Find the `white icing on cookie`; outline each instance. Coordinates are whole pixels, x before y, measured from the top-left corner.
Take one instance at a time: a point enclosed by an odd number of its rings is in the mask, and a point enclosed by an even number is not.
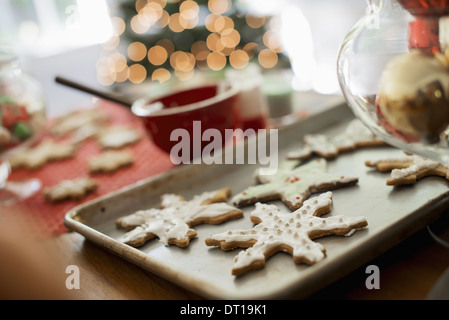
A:
[[[271,200],[280,199],[291,208],[298,209],[310,194],[325,189],[330,190],[353,184],[358,182],[358,178],[349,176],[338,176],[327,173],[327,162],[323,159],[317,159],[291,170],[279,170],[275,175],[267,176],[260,176],[259,179],[264,184],[250,187],[233,197],[232,201],[235,206],[254,203],[270,197]]]
[[[445,166],[438,162],[425,158],[415,155],[405,155],[401,157],[382,158],[384,159],[370,160],[366,161],[367,165],[371,167],[375,167],[381,163],[398,163],[403,164],[406,168],[397,169],[393,169],[390,176],[391,180],[397,180],[405,178],[412,175],[416,175],[424,171],[429,170],[433,170],[439,167],[447,169]]]
[[[57,201],[74,198],[79,199],[83,198],[88,193],[93,191],[97,188],[98,184],[94,179],[84,177],[72,180],[63,180],[58,184],[52,187],[48,187],[44,188],[44,194],[47,199],[51,201]]]
[[[123,127],[111,127],[103,132],[98,138],[98,142],[102,148],[120,148],[127,145],[132,144],[140,140],[141,137],[139,132],[131,128]]]
[[[94,173],[99,172],[113,172],[123,167],[130,165],[134,162],[134,156],[132,150],[110,150],[102,152],[101,154],[90,157],[88,161],[88,165],[89,171]]]
[[[237,243],[256,242],[253,246],[246,250],[239,253],[235,260],[233,267],[233,274],[239,275],[241,270],[245,270],[256,262],[265,262],[267,253],[273,253],[273,250],[280,251],[287,247],[291,249],[293,258],[296,263],[314,264],[324,258],[325,247],[311,239],[333,234],[344,235],[352,234],[356,230],[366,226],[368,221],[363,217],[334,216],[326,218],[317,217],[330,211],[332,200],[332,192],[327,192],[304,202],[304,206],[293,213],[281,212],[278,206],[258,203],[251,215],[252,221],[261,221],[256,226],[248,230],[233,230],[209,236],[211,237],[205,241],[214,245],[219,245]]]
[[[161,205],[160,203],[161,208],[166,208],[176,206],[184,202],[184,198],[178,195],[174,194],[165,194],[161,196]]]
[[[56,142],[51,139],[46,139],[33,148],[25,149],[16,154],[13,154],[8,160],[10,165],[12,169],[23,167],[30,169],[36,169],[41,167],[48,162],[53,161],[69,158],[74,156],[77,150],[77,146],[75,144],[69,143]]]
[[[188,238],[188,234],[192,229],[193,224],[206,223],[208,219],[218,218],[228,214],[235,213],[231,219],[243,216],[243,212],[223,202],[203,205],[202,202],[214,197],[217,192],[206,192],[188,201],[182,201],[182,197],[170,194],[162,196],[163,209],[155,209],[141,210],[119,219],[119,225],[124,228],[133,229],[122,236],[119,241],[126,243],[131,243],[147,237],[150,235],[157,236],[163,244],[168,245],[169,240],[173,239],[180,240]]]
[[[349,123],[345,131],[335,136],[329,137],[322,134],[309,134],[304,137],[304,147],[298,151],[293,151],[288,154],[287,158],[292,159],[306,159],[312,156],[314,153],[326,158],[334,158],[342,151],[349,150],[353,150],[364,145],[373,145],[384,144],[383,141],[376,137],[362,122],[356,119]]]

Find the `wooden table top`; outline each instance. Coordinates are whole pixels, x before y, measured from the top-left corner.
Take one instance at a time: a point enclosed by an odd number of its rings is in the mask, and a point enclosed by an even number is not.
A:
[[[42,259],[35,263],[33,259],[36,254],[42,258],[46,254],[30,248],[30,242],[10,241],[2,231],[0,238],[0,299],[70,299],[93,300],[195,300],[203,298],[125,260],[87,240],[78,233],[70,232],[47,239],[43,242],[49,258]],[[435,241],[425,228],[383,254],[324,289],[318,291],[306,299],[391,300],[424,300],[439,278],[449,266],[449,249]],[[380,289],[367,290],[365,283],[368,276],[365,269],[369,265],[376,265],[380,271]],[[79,267],[79,289],[68,290],[65,283],[71,274],[66,272],[68,265]],[[19,289],[18,294],[9,288]],[[39,268],[39,264],[43,264],[43,268]],[[28,259],[27,254],[32,253]]]
[[[75,232],[68,232],[38,241],[26,232],[25,228],[21,225],[5,219],[0,219],[0,299],[66,299],[99,300],[201,300],[203,297],[170,282],[104,249]],[[443,274],[449,269],[449,248],[436,241],[425,227],[384,253],[380,251],[376,258],[325,288],[320,289],[305,299],[372,300],[424,300]],[[367,290],[366,281],[371,274],[365,271],[369,265],[376,265],[379,270],[380,289]],[[449,239],[449,214],[444,214],[435,227],[445,239]],[[79,276],[79,289],[69,290],[67,283],[72,281],[74,273],[67,268],[75,265]],[[287,299],[299,299],[293,295]]]
[[[373,299],[388,300],[424,300],[439,278],[449,266],[449,249],[436,242],[427,231],[423,229],[390,250],[382,254],[368,264],[361,267],[344,278],[312,295],[307,299],[342,299],[369,300]],[[147,299],[168,300],[201,299],[203,298],[153,274],[103,249],[76,233],[71,232],[56,237],[51,240],[52,244],[60,247],[62,254],[57,264],[63,269],[68,265],[75,265],[79,267],[81,279],[79,290],[73,290],[74,296],[78,299]],[[367,278],[366,267],[371,264],[378,266],[380,270],[380,289],[367,290],[365,283]]]

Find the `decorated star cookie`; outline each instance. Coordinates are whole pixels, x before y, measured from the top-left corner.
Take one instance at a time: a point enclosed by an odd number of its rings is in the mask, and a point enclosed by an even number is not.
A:
[[[304,137],[304,142],[305,146],[299,151],[293,151],[288,154],[287,158],[292,160],[295,159],[304,160],[316,155],[327,159],[331,159],[337,157],[341,153],[355,150],[362,147],[381,146],[386,145],[386,143],[378,138],[357,119],[350,122],[350,123],[344,132],[333,137],[329,137],[322,134],[309,134]]]
[[[113,126],[105,129],[101,131],[97,138],[98,143],[102,149],[114,148],[120,148],[138,142],[141,138],[140,133],[135,129],[124,126]]]
[[[449,168],[438,162],[415,155],[405,155],[401,157],[391,158],[386,158],[373,161],[369,160],[364,163],[369,167],[373,167],[382,172],[392,171],[390,177],[385,184],[393,186],[413,184],[423,177],[432,176],[440,176],[449,180]]]
[[[115,224],[119,227],[130,230],[121,237],[118,241],[137,247],[141,246],[151,239],[157,237],[164,245],[176,245],[180,247],[185,247],[189,245],[191,239],[197,235],[196,231],[190,228],[196,225],[203,224],[219,224],[234,219],[243,217],[243,211],[231,206],[224,202],[230,195],[231,191],[230,188],[211,192],[206,192],[200,195],[196,196],[190,201],[186,201],[180,196],[171,194],[163,195],[161,203],[161,208],[157,209],[142,210],[135,213],[118,219]]]
[[[123,167],[133,164],[134,160],[133,154],[131,150],[108,150],[98,155],[91,157],[88,161],[88,168],[91,173],[95,173],[104,172],[109,173],[114,172]]]
[[[96,181],[90,178],[85,177],[72,180],[63,180],[58,184],[52,187],[48,187],[44,188],[43,192],[46,199],[52,202],[57,202],[65,200],[72,199],[78,200],[84,198],[87,194],[96,190],[98,185]]]
[[[325,256],[325,250],[324,246],[311,240],[329,235],[341,235],[350,236],[354,231],[367,226],[367,220],[363,217],[334,216],[325,218],[319,217],[331,211],[332,202],[332,192],[327,192],[304,202],[304,207],[292,213],[288,212],[281,212],[277,206],[273,205],[257,203],[255,209],[250,216],[251,220],[256,226],[247,230],[233,230],[211,236],[205,240],[207,246],[219,246],[225,251],[241,248],[250,248],[239,253],[234,262],[232,274],[236,276],[240,276],[251,270],[263,268],[267,258],[280,251],[287,252],[291,254],[295,263],[305,263],[311,265],[321,261]]]
[[[11,167],[14,169],[23,167],[29,169],[37,169],[45,165],[47,162],[61,160],[72,157],[75,155],[77,148],[76,144],[68,143],[58,143],[49,139],[43,141],[39,144],[33,148],[25,149],[19,153],[12,156],[8,159]]]
[[[76,131],[87,126],[91,126],[96,128],[100,128],[105,125],[109,122],[109,118],[107,114],[97,107],[88,108],[81,110],[77,110],[53,120],[50,126],[49,130],[52,135],[59,138],[68,134]]]
[[[340,188],[358,183],[358,178],[354,177],[337,175],[327,173],[327,163],[325,159],[317,159],[291,170],[279,170],[275,175],[259,176],[258,179],[264,184],[250,187],[233,197],[232,203],[237,206],[244,206],[260,202],[265,202],[275,200],[282,200],[291,210],[296,210],[301,207],[304,201],[313,193]]]

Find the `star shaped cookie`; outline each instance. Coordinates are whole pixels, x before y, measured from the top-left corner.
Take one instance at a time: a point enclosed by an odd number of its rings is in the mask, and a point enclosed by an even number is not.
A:
[[[204,192],[203,194],[196,196],[191,201],[186,201],[179,195],[170,194],[162,195],[161,208],[154,208],[146,210],[142,210],[116,220],[116,225],[129,231],[122,236],[119,241],[135,247],[141,246],[151,239],[158,237],[161,242],[166,245],[176,245],[180,247],[185,247],[189,245],[191,239],[195,237],[198,233],[191,227],[201,224],[219,224],[234,219],[243,217],[243,211],[231,206],[224,202],[230,197],[231,189],[223,189],[218,191]]]
[[[343,152],[347,152],[355,150],[359,148],[377,146],[383,146],[387,144],[378,138],[357,119],[350,122],[348,126],[344,132],[332,137],[321,134],[309,134],[304,137],[304,147],[297,151],[290,152],[286,157],[291,160],[297,159],[300,160],[305,160],[315,155],[328,159],[333,159]]]
[[[40,168],[46,164],[47,162],[61,160],[73,157],[77,150],[77,145],[70,143],[59,143],[48,139],[43,141],[35,147],[31,148],[25,149],[18,153],[11,156],[8,160],[12,169],[22,168],[23,167],[27,169],[36,169]]]
[[[369,160],[365,162],[366,166],[375,168],[382,172],[392,171],[390,177],[385,184],[392,186],[401,185],[407,185],[416,183],[418,180],[428,176],[438,176],[443,177],[449,180],[449,168],[438,162],[415,155],[405,155],[401,157],[391,158],[387,158],[376,160]]]
[[[313,193],[341,188],[358,183],[358,178],[354,177],[330,174],[327,171],[327,163],[325,159],[315,159],[306,164],[290,170],[279,170],[276,174],[269,176],[257,176],[257,179],[264,184],[249,187],[232,198],[232,203],[237,206],[245,206],[260,202],[264,202],[276,200],[281,200],[292,210],[296,210],[301,207],[304,201]]]
[[[278,252],[287,252],[291,254],[295,263],[305,263],[311,265],[321,261],[325,256],[325,250],[324,246],[312,240],[329,235],[338,235],[349,236],[355,231],[367,226],[367,220],[363,217],[334,216],[323,218],[319,217],[330,212],[332,204],[332,192],[327,192],[304,202],[304,206],[292,213],[288,212],[281,212],[277,206],[267,204],[257,203],[255,208],[250,217],[251,221],[257,226],[247,230],[233,230],[213,235],[205,240],[207,246],[216,246],[225,251],[241,248],[250,248],[239,253],[234,262],[232,270],[233,275],[240,276],[252,270],[264,267],[266,259]]]
[[[64,180],[54,186],[44,188],[43,193],[47,200],[53,202],[57,202],[69,199],[79,200],[85,197],[87,194],[96,190],[98,186],[97,182],[95,180],[88,177],[83,177],[72,180]]]

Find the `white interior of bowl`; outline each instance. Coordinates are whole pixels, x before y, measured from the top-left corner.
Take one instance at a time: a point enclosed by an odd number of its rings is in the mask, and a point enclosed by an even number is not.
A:
[[[217,87],[217,94],[211,98],[185,105],[176,107],[164,108],[164,105],[158,101],[152,103],[148,103],[148,99],[144,98],[135,101],[132,107],[132,112],[136,115],[142,117],[147,117],[151,116],[153,117],[178,114],[191,111],[207,107],[227,99],[239,93],[239,89],[225,82],[219,82],[215,84]],[[176,91],[169,94],[168,95],[179,93],[179,92],[191,90],[196,88],[191,88],[180,91]],[[206,85],[210,87],[210,84]],[[157,99],[163,98],[161,97]]]

